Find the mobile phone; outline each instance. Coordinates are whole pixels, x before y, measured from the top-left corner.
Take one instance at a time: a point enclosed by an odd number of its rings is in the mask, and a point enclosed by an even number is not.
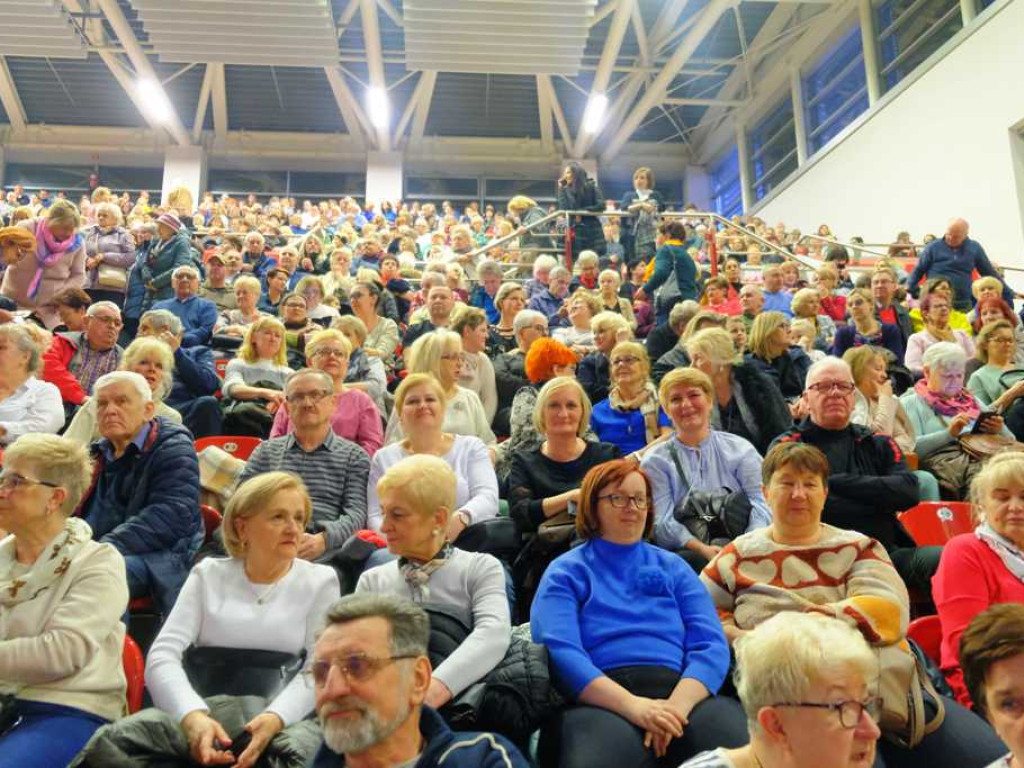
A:
[[[239,735],[232,740],[232,742],[228,748],[228,751],[237,759],[245,750],[251,742],[253,737],[251,732],[247,731],[242,731]]]
[[[971,433],[978,433],[985,424],[992,419],[999,415],[993,411],[982,411],[970,427]]]

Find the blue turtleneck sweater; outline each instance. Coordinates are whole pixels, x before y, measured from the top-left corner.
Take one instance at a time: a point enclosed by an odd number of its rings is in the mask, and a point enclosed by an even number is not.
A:
[[[595,538],[557,558],[545,571],[532,607],[531,628],[535,641],[547,645],[558,680],[577,698],[590,682],[603,675],[604,671],[627,666],[657,666],[679,671],[682,677],[698,680],[714,695],[727,675],[730,658],[729,648],[710,597],[690,567],[679,556],[644,542],[622,545]]]

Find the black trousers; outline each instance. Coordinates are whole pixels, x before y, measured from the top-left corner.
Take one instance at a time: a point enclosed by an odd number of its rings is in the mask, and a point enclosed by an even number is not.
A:
[[[990,726],[978,716],[949,698],[942,697],[946,715],[942,726],[935,732],[925,737],[919,745],[911,750],[900,748],[882,738],[879,742],[874,768],[983,768],[993,763],[1009,751]]]
[[[934,546],[910,547],[894,549],[889,553],[895,568],[907,585],[931,595],[931,579],[937,570],[942,552],[942,547]]]
[[[737,748],[749,742],[746,716],[737,700],[725,697],[710,697],[696,706],[692,711],[682,737],[671,742],[667,754],[659,760],[643,744],[644,734],[641,729],[609,710],[585,705],[571,705],[550,718],[540,732],[539,757],[542,768],[593,768],[597,766],[613,766],[625,768],[675,768],[698,753],[719,747]],[[628,667],[607,672],[608,676],[635,695],[660,699],[667,699],[681,677],[672,670],[656,667]]]

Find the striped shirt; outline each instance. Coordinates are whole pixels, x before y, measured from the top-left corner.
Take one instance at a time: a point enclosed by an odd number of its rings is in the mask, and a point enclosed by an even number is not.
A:
[[[367,487],[370,465],[369,458],[364,450],[354,443],[338,436],[329,428],[324,442],[312,451],[306,451],[299,445],[293,433],[262,442],[249,459],[241,477],[241,483],[258,474],[274,471],[290,472],[299,476],[307,487],[312,503],[312,516],[315,532],[325,532],[327,551],[337,549],[356,531],[366,527],[367,515]]]

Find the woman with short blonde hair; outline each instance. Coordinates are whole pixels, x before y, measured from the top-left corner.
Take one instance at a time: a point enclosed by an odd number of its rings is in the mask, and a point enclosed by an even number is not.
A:
[[[237,650],[237,679],[246,680],[246,651],[274,651],[291,657],[282,666],[294,671],[270,689],[258,693],[266,698],[266,706],[245,724],[245,730],[253,735],[250,743],[238,757],[253,764],[278,732],[304,720],[314,709],[314,686],[308,677],[299,673],[303,656],[309,660],[327,608],[341,595],[338,577],[331,566],[306,561],[298,556],[299,544],[311,520],[312,506],[305,484],[293,473],[269,472],[249,478],[234,493],[226,509],[222,527],[228,558],[205,558],[193,568],[147,657],[146,685],[155,707],[169,715],[183,729],[193,761],[206,765],[223,762],[232,740],[223,724],[213,717],[210,709],[186,673],[186,651],[201,658],[206,646]],[[205,696],[237,692],[206,690]]]
[[[616,343],[609,357],[612,383],[608,398],[595,404],[590,419],[591,426],[600,440],[617,445],[624,454],[631,455],[638,460],[647,448],[669,432],[669,421],[659,404],[657,391],[650,381],[650,362],[643,344],[632,341]]]
[[[769,311],[758,314],[751,327],[748,342],[750,353],[747,358],[775,382],[786,399],[791,400],[801,397],[804,389],[804,383],[811,361],[802,349],[791,344],[789,333],[789,319],[781,312]]]
[[[266,316],[257,320],[248,327],[237,357],[228,363],[222,387],[224,398],[224,420],[223,429],[225,434],[249,435],[265,438],[269,435],[275,412],[283,406],[285,382],[291,370],[286,363],[285,327],[277,318]]]

